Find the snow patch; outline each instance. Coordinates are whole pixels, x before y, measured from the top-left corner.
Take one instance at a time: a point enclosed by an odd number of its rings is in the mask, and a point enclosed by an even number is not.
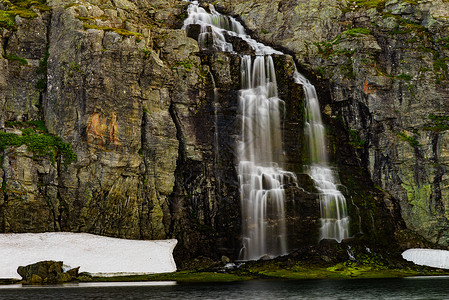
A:
[[[16,271],[18,267],[46,260],[63,261],[65,266],[72,268],[80,266],[80,272],[87,272],[93,275],[102,276],[127,275],[176,272],[176,265],[172,253],[177,243],[176,239],[147,241],[141,240],[130,240],[106,237],[83,233],[54,232],[47,233],[0,234],[0,278],[21,278]]]
[[[444,269],[449,269],[449,251],[445,250],[423,249],[408,249],[402,253],[402,257],[406,260],[414,262],[415,264]]]

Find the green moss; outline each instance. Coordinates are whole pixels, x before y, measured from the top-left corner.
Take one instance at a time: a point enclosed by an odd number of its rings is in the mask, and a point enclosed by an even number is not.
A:
[[[176,64],[177,66],[181,66],[185,68],[187,71],[191,71],[189,70],[193,67],[193,63],[190,61],[180,61],[182,62],[177,62]]]
[[[4,151],[7,146],[17,146],[26,145],[29,151],[31,151],[35,156],[48,157],[54,162],[56,157],[60,155],[62,156],[65,164],[69,164],[77,160],[77,156],[73,151],[70,144],[64,143],[60,137],[51,135],[49,134],[42,121],[31,121],[27,122],[6,122],[5,125],[11,127],[21,128],[22,132],[22,136],[12,133],[0,132],[0,152]]]
[[[396,133],[397,138],[398,137],[403,141],[407,142],[413,147],[418,147],[422,145],[417,141],[415,137],[409,136],[401,132],[402,133]]]
[[[14,26],[15,22],[14,14],[11,13],[7,11],[4,11],[0,10],[0,29],[1,27],[5,28],[9,28]]]
[[[36,71],[37,74],[47,74],[47,70],[49,55],[48,46],[47,48],[44,57],[40,60],[38,69]]]
[[[367,35],[371,35],[372,33],[373,32],[369,29],[365,28],[354,28],[347,30],[342,33],[343,34],[350,35],[350,36]]]
[[[74,62],[71,62],[69,66],[71,70],[75,71],[76,72],[81,73],[80,65]]]
[[[423,130],[428,131],[433,131],[438,132],[442,131],[449,130],[449,116],[437,116],[433,114],[430,114],[427,119],[428,120],[427,124],[423,127]]]
[[[437,42],[442,43],[442,47],[445,49],[449,49],[449,35],[448,37],[442,38],[437,40]]]
[[[107,31],[112,31],[120,35],[125,36],[142,36],[142,34],[136,32],[132,32],[125,29],[116,28],[106,27],[101,27],[102,30]]]
[[[338,279],[361,278],[392,278],[421,275],[442,275],[446,273],[441,270],[421,270],[410,268],[397,269],[389,267],[380,261],[366,256],[365,258],[362,257],[356,261],[350,261],[342,262],[328,266],[311,264],[305,261],[301,261],[292,266],[288,266],[278,263],[265,264],[248,267],[246,273],[241,271],[242,274],[247,274],[259,278],[299,279],[318,279],[331,278]]]
[[[383,9],[385,6],[386,0],[356,0],[355,3],[359,6],[366,8],[375,8],[379,11]]]
[[[95,21],[95,19],[90,17],[86,17],[76,16],[76,18],[82,21]]]
[[[412,76],[408,74],[402,73],[400,75],[394,76],[394,78],[403,80],[407,80],[408,81],[412,79]]]
[[[1,0],[9,9],[5,11],[0,11],[0,27],[9,28],[13,27],[15,24],[15,16],[18,15],[23,18],[31,19],[37,17],[37,13],[34,10],[36,9],[42,11],[48,11],[52,8],[46,5],[46,0],[24,0],[20,1],[14,0]]]
[[[356,130],[349,130],[350,140],[349,144],[353,147],[356,148],[362,148],[365,146],[366,142],[365,140],[361,139]]]
[[[68,3],[68,4],[64,6],[64,9],[68,9],[69,8],[77,5],[79,3],[73,2],[72,2]]]
[[[438,83],[442,80],[448,79],[448,67],[446,61],[449,59],[445,58],[443,59],[438,57],[438,58],[435,59],[433,63],[434,72],[437,78],[437,83]]]
[[[45,57],[40,60],[38,69],[36,71],[37,74],[39,74],[43,75],[37,82],[35,86],[38,90],[42,92],[42,91],[46,90],[47,86],[47,71],[49,55],[48,46],[45,55],[43,56]]]
[[[187,18],[187,14],[186,13],[182,13],[178,15],[177,14],[177,19],[181,22],[185,22],[183,21]]]
[[[144,54],[144,58],[149,58],[151,56],[152,50],[150,49],[145,49],[147,48],[141,50]]]
[[[28,61],[25,59],[18,56],[14,54],[9,54],[3,53],[3,57],[8,60],[11,61],[18,61],[21,66],[24,65],[28,65]]]
[[[353,67],[351,59],[348,58],[347,62],[346,63],[341,65],[340,67],[340,71],[343,75],[346,78],[351,79],[355,79],[356,77],[356,75],[353,69]]]
[[[84,23],[83,26],[85,30],[92,29],[94,29],[106,31],[111,31],[123,36],[134,36],[139,37],[143,36],[142,34],[135,32],[129,31],[125,29],[119,28],[105,27],[101,27],[94,24]],[[91,18],[86,18],[89,19]]]
[[[372,34],[372,30],[365,28],[354,28],[345,31],[334,38],[331,41],[316,43],[313,44],[318,47],[318,53],[325,58],[328,58],[333,55],[337,55],[341,54],[345,55],[349,57],[353,55],[356,50],[345,49],[341,49],[336,51],[333,50],[333,46],[339,44],[343,35],[348,35],[353,37],[357,37],[363,35],[368,35]]]

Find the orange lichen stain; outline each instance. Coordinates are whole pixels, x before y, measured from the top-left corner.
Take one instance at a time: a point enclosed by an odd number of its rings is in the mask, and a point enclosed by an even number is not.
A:
[[[365,81],[364,84],[363,89],[364,87],[364,93],[367,95],[371,93],[375,93],[377,90],[368,84],[368,81]]]
[[[112,144],[115,146],[117,146],[121,144],[117,136],[118,125],[116,113],[112,113],[111,118],[109,118],[99,113],[94,113],[91,117],[88,124],[87,129],[87,139],[89,145],[95,145],[101,149],[105,149],[105,146]]]

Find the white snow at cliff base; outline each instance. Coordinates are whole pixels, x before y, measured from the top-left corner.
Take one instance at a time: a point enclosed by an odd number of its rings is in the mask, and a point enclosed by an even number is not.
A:
[[[56,233],[34,233],[12,234],[0,234],[0,278],[20,278],[17,272],[18,267],[46,260],[63,261],[64,265],[72,268],[80,266],[80,272],[87,272],[93,275],[109,276],[120,275],[163,273],[176,272],[176,266],[173,256],[173,250],[177,243],[176,239],[168,240],[147,241],[141,240],[130,240],[106,237],[83,233],[71,233],[60,232]]]
[[[415,264],[444,269],[449,269],[449,251],[445,250],[425,249],[421,249],[409,249],[403,252],[402,255],[404,259],[414,262]]]

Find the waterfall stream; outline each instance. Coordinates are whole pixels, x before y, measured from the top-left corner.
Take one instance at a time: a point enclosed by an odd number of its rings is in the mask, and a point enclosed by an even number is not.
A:
[[[284,183],[297,181],[295,175],[282,169],[284,152],[282,146],[281,113],[284,109],[284,101],[278,97],[276,77],[272,54],[284,54],[256,41],[246,34],[243,26],[234,19],[220,14],[210,4],[209,11],[199,6],[197,1],[192,1],[188,8],[188,16],[184,23],[184,28],[189,31],[189,25],[201,25],[198,40],[200,48],[235,53],[232,44],[226,41],[225,36],[234,36],[243,40],[255,51],[255,56],[241,55],[241,88],[238,101],[241,124],[241,133],[237,143],[238,173],[240,189],[242,216],[242,247],[239,258],[243,260],[255,260],[265,256],[273,257],[288,254],[285,218],[285,198]],[[322,123],[317,98],[308,95],[306,99],[316,99],[308,102],[307,115],[314,115],[307,120],[308,135],[317,141],[310,142],[313,159],[309,174],[315,182],[320,192],[322,219],[321,238],[334,238],[339,241],[348,236],[346,205],[344,197],[336,188],[334,175],[328,167],[325,150],[324,127]],[[305,87],[306,93],[314,93],[314,87],[296,71],[294,80]]]
[[[237,142],[238,164],[238,173],[240,188],[243,234],[240,260],[254,260],[266,255],[272,257],[287,254],[287,242],[285,220],[285,194],[283,186],[286,177],[295,178],[292,173],[284,171],[281,167],[284,153],[282,148],[281,113],[284,103],[278,96],[274,65],[271,54],[283,54],[254,40],[246,34],[242,25],[234,19],[220,14],[210,4],[209,9],[210,13],[196,3],[192,2],[188,9],[188,17],[183,24],[187,31],[190,24],[201,25],[198,41],[200,48],[235,53],[232,45],[226,41],[225,35],[235,36],[245,41],[254,51],[257,56],[241,55],[241,87],[238,104],[241,121],[241,134]]]
[[[271,56],[256,56],[253,63],[251,56],[243,56],[241,68],[242,80],[242,88],[239,99],[239,108],[242,119],[242,131],[238,149],[239,161],[239,166],[238,170],[242,203],[243,227],[243,244],[242,259],[247,260],[257,259],[265,255],[276,256],[287,254],[287,250],[284,203],[285,197],[283,183],[286,172],[279,167],[283,157],[280,108],[285,104],[277,95],[277,87],[273,61]]]
[[[334,172],[328,165],[328,160],[326,150],[326,144],[325,129],[321,119],[321,114],[318,99],[315,88],[303,75],[295,71],[294,78],[296,82],[304,87],[306,101],[305,106],[306,118],[305,131],[308,142],[310,158],[311,163],[309,167],[308,173],[313,180],[319,192],[321,216],[320,239],[334,239],[340,242],[344,239],[349,237],[349,218],[347,212],[347,206],[345,196],[337,189],[337,177]]]

